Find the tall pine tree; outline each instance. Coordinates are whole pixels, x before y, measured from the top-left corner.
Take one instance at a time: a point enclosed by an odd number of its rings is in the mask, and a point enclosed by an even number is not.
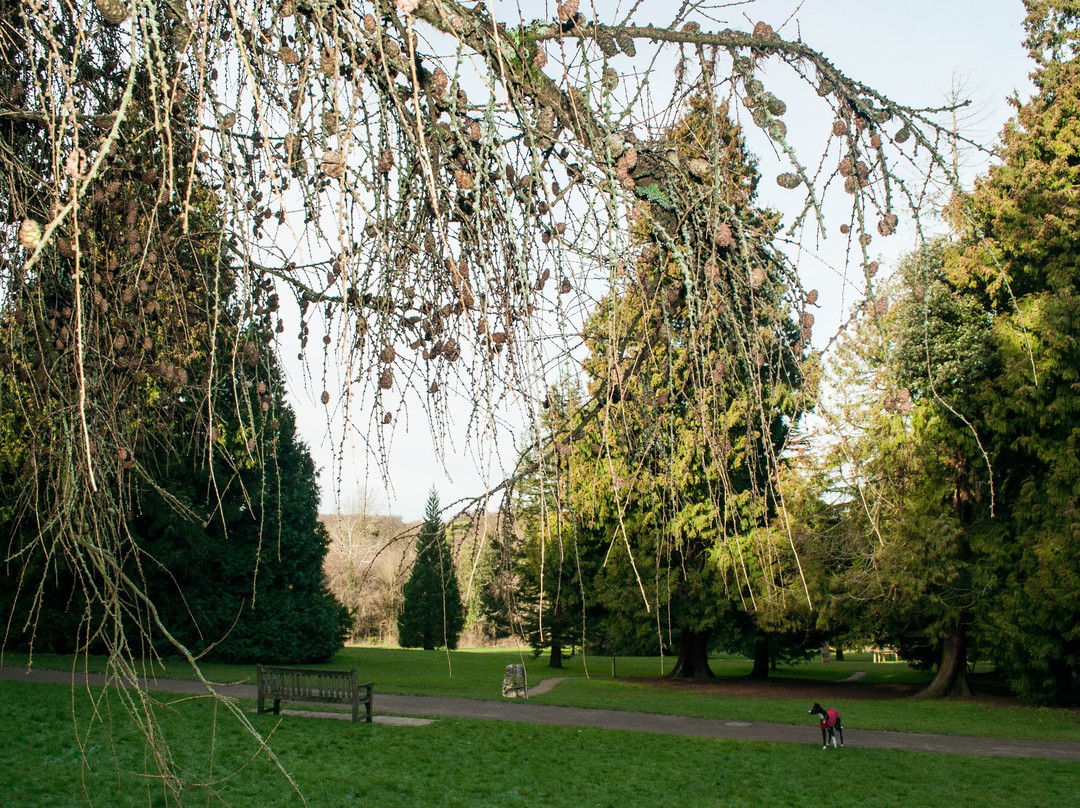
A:
[[[419,647],[429,651],[441,645],[454,650],[464,623],[464,612],[451,551],[440,516],[439,499],[436,491],[432,488],[426,505],[424,522],[416,542],[416,556],[411,573],[403,588],[403,608],[398,620],[399,645],[406,648]]]

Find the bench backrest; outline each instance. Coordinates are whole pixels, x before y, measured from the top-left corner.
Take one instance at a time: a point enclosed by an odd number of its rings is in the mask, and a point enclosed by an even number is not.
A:
[[[260,695],[298,701],[345,703],[351,702],[357,692],[357,675],[355,670],[331,670],[265,666],[259,665],[258,670],[258,688]]]

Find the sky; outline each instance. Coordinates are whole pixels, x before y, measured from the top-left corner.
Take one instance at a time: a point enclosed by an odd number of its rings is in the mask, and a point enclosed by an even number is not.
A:
[[[1013,112],[1006,99],[1015,92],[1025,99],[1033,92],[1028,76],[1032,66],[1021,43],[1024,8],[1021,0],[908,0],[888,3],[869,0],[759,0],[714,10],[715,23],[702,22],[702,28],[748,28],[763,19],[788,39],[797,37],[827,55],[841,71],[901,103],[922,107],[944,105],[955,91],[972,102],[958,120],[965,133],[975,141],[991,146]],[[328,429],[324,408],[317,401],[322,388],[306,386],[299,368],[288,370],[300,432],[321,471],[323,513],[356,511],[365,500],[372,511],[421,520],[429,490],[436,489],[444,506],[497,485],[516,456],[513,438],[514,402],[502,411],[511,424],[496,440],[468,447],[460,433],[474,402],[461,400],[449,413],[452,420],[443,437],[444,466],[436,458],[434,433],[419,406],[410,407],[408,418],[396,429],[385,478],[356,430],[344,430],[352,436],[342,452]],[[820,288],[823,305],[815,330],[815,348],[824,347],[861,291],[844,277],[842,239],[828,238],[809,252],[797,256],[804,288]],[[798,103],[789,101],[790,138],[797,148],[804,133],[810,150],[820,141],[812,136],[832,124],[819,107],[801,115]],[[913,234],[902,226],[897,235],[874,246],[883,268],[916,245]],[[674,3],[644,1],[633,20],[664,25]],[[989,165],[986,155],[961,153],[963,182],[968,184]],[[783,210],[791,205],[790,193],[762,181],[762,203]],[[603,20],[624,16],[630,3],[600,2],[586,15]],[[489,4],[498,16],[516,15],[517,4],[496,1]],[[762,159],[762,175],[785,170],[750,143]]]

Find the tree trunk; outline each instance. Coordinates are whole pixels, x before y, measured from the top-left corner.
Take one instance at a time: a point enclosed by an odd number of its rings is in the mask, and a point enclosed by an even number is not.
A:
[[[684,629],[681,634],[680,651],[678,660],[675,667],[669,675],[669,678],[693,679],[716,678],[709,666],[707,650],[709,636],[708,632],[697,632]]]
[[[549,668],[560,669],[563,667],[562,662],[561,629],[562,625],[561,616],[561,606],[557,603],[553,611],[553,618],[550,630],[550,651]]]
[[[838,642],[835,646],[834,651],[834,655],[835,661],[840,662],[844,662],[844,657],[842,644]]]
[[[550,652],[549,667],[559,669],[563,668],[562,659],[563,657],[561,644],[557,639],[552,639],[550,646]]]
[[[942,655],[937,674],[934,679],[917,697],[926,699],[947,698],[970,698],[972,694],[966,677],[967,651],[966,637],[962,629],[957,628],[946,637],[942,649]]]
[[[749,677],[763,679],[768,677],[770,657],[769,648],[769,638],[767,634],[763,632],[758,632],[755,637],[754,646],[754,665]]]

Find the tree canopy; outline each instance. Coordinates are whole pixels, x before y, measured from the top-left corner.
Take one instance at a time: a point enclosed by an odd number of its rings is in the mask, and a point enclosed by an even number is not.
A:
[[[664,26],[636,22],[644,7],[623,18],[591,19],[571,0],[545,20],[502,17],[503,11],[444,0],[380,0],[348,7],[298,0],[223,5],[205,0],[95,0],[76,7],[2,0],[0,200],[8,226],[1,266],[8,340],[2,358],[19,356],[27,338],[49,347],[38,359],[7,361],[20,403],[40,423],[26,447],[37,466],[32,511],[59,524],[59,552],[101,551],[103,570],[119,568],[127,478],[145,476],[144,451],[132,439],[180,399],[197,412],[192,434],[208,457],[223,449],[213,426],[218,374],[269,355],[263,345],[238,335],[295,333],[301,352],[323,366],[321,401],[377,448],[386,448],[410,397],[419,397],[433,421],[436,441],[447,433],[447,403],[458,387],[480,402],[520,395],[535,418],[554,346],[568,357],[598,290],[621,296],[625,278],[642,301],[677,296],[687,312],[743,310],[717,326],[753,375],[775,372],[754,329],[790,315],[808,330],[815,293],[801,290],[796,267],[775,250],[769,295],[755,295],[761,252],[778,223],[739,202],[743,181],[728,170],[730,141],[675,127],[697,102],[708,116],[729,115],[757,128],[788,165],[774,180],[806,202],[788,231],[820,230],[825,196],[846,195],[852,209],[846,236],[870,278],[870,240],[895,231],[903,204],[918,211],[922,177],[949,173],[934,146],[950,135],[930,111],[900,105],[844,74],[810,45],[760,22],[748,30],[707,30],[705,8],[685,6]],[[787,105],[770,87],[772,71],[787,72],[822,111],[821,157],[802,158],[788,140]],[[214,350],[203,372],[187,346],[227,322],[237,337]],[[596,412],[614,393],[610,376],[598,376],[586,408]],[[481,441],[492,421],[476,406],[464,436]],[[250,429],[253,400],[239,395],[226,403]],[[672,88],[671,105],[653,115],[653,85]],[[652,327],[640,335],[644,357],[665,332]],[[51,288],[62,296],[32,299],[25,291]],[[662,273],[637,273],[663,255]],[[719,510],[710,529],[724,534]]]
[[[973,628],[987,599],[988,579],[979,548],[994,532],[989,458],[981,448],[977,399],[996,370],[990,317],[977,300],[957,294],[948,276],[958,259],[956,244],[944,239],[929,243],[902,261],[879,304],[865,307],[839,347],[833,384],[837,391],[827,414],[841,438],[833,444],[828,470],[836,502],[824,530],[838,532],[840,541],[810,552],[827,558],[835,596],[850,604],[839,610],[849,627],[878,642],[899,647],[906,657],[926,666],[939,665],[939,679],[927,691],[927,695],[970,695],[965,678],[967,654]]]
[[[887,292],[860,312],[859,327],[849,335],[847,373],[838,383],[864,397],[834,411],[844,435],[835,445],[840,460],[832,471],[851,480],[841,508],[853,522],[841,534],[857,545],[846,548],[840,590],[859,604],[864,628],[899,645],[909,658],[940,666],[929,693],[966,695],[965,660],[968,652],[993,661],[1018,693],[1030,698],[1056,700],[1072,697],[1077,666],[1077,550],[1074,514],[1077,496],[1075,367],[1076,319],[1076,115],[1080,70],[1072,52],[1077,16],[1072,3],[1029,3],[1028,43],[1036,60],[1036,97],[1022,104],[1002,135],[1000,162],[950,204],[950,238],[924,245],[901,265]]]
[[[1016,119],[1003,134],[1001,165],[991,169],[965,200],[968,213],[958,224],[970,241],[958,290],[979,300],[994,316],[994,345],[1000,367],[983,399],[987,435],[993,440],[997,499],[1009,527],[1006,540],[992,545],[997,574],[994,605],[987,640],[1018,690],[1029,695],[1054,698],[1069,694],[1080,659],[1080,610],[1075,588],[1080,581],[1075,509],[1080,493],[1076,447],[1078,415],[1076,392],[1078,313],[1077,213],[1078,139],[1074,123],[1080,104],[1080,65],[1069,47],[1060,59],[1042,61],[1035,75],[1040,92],[1018,108]],[[1077,16],[1073,4],[1062,3],[1048,21],[1030,28],[1033,36],[1056,30],[1055,42],[1075,42]]]

